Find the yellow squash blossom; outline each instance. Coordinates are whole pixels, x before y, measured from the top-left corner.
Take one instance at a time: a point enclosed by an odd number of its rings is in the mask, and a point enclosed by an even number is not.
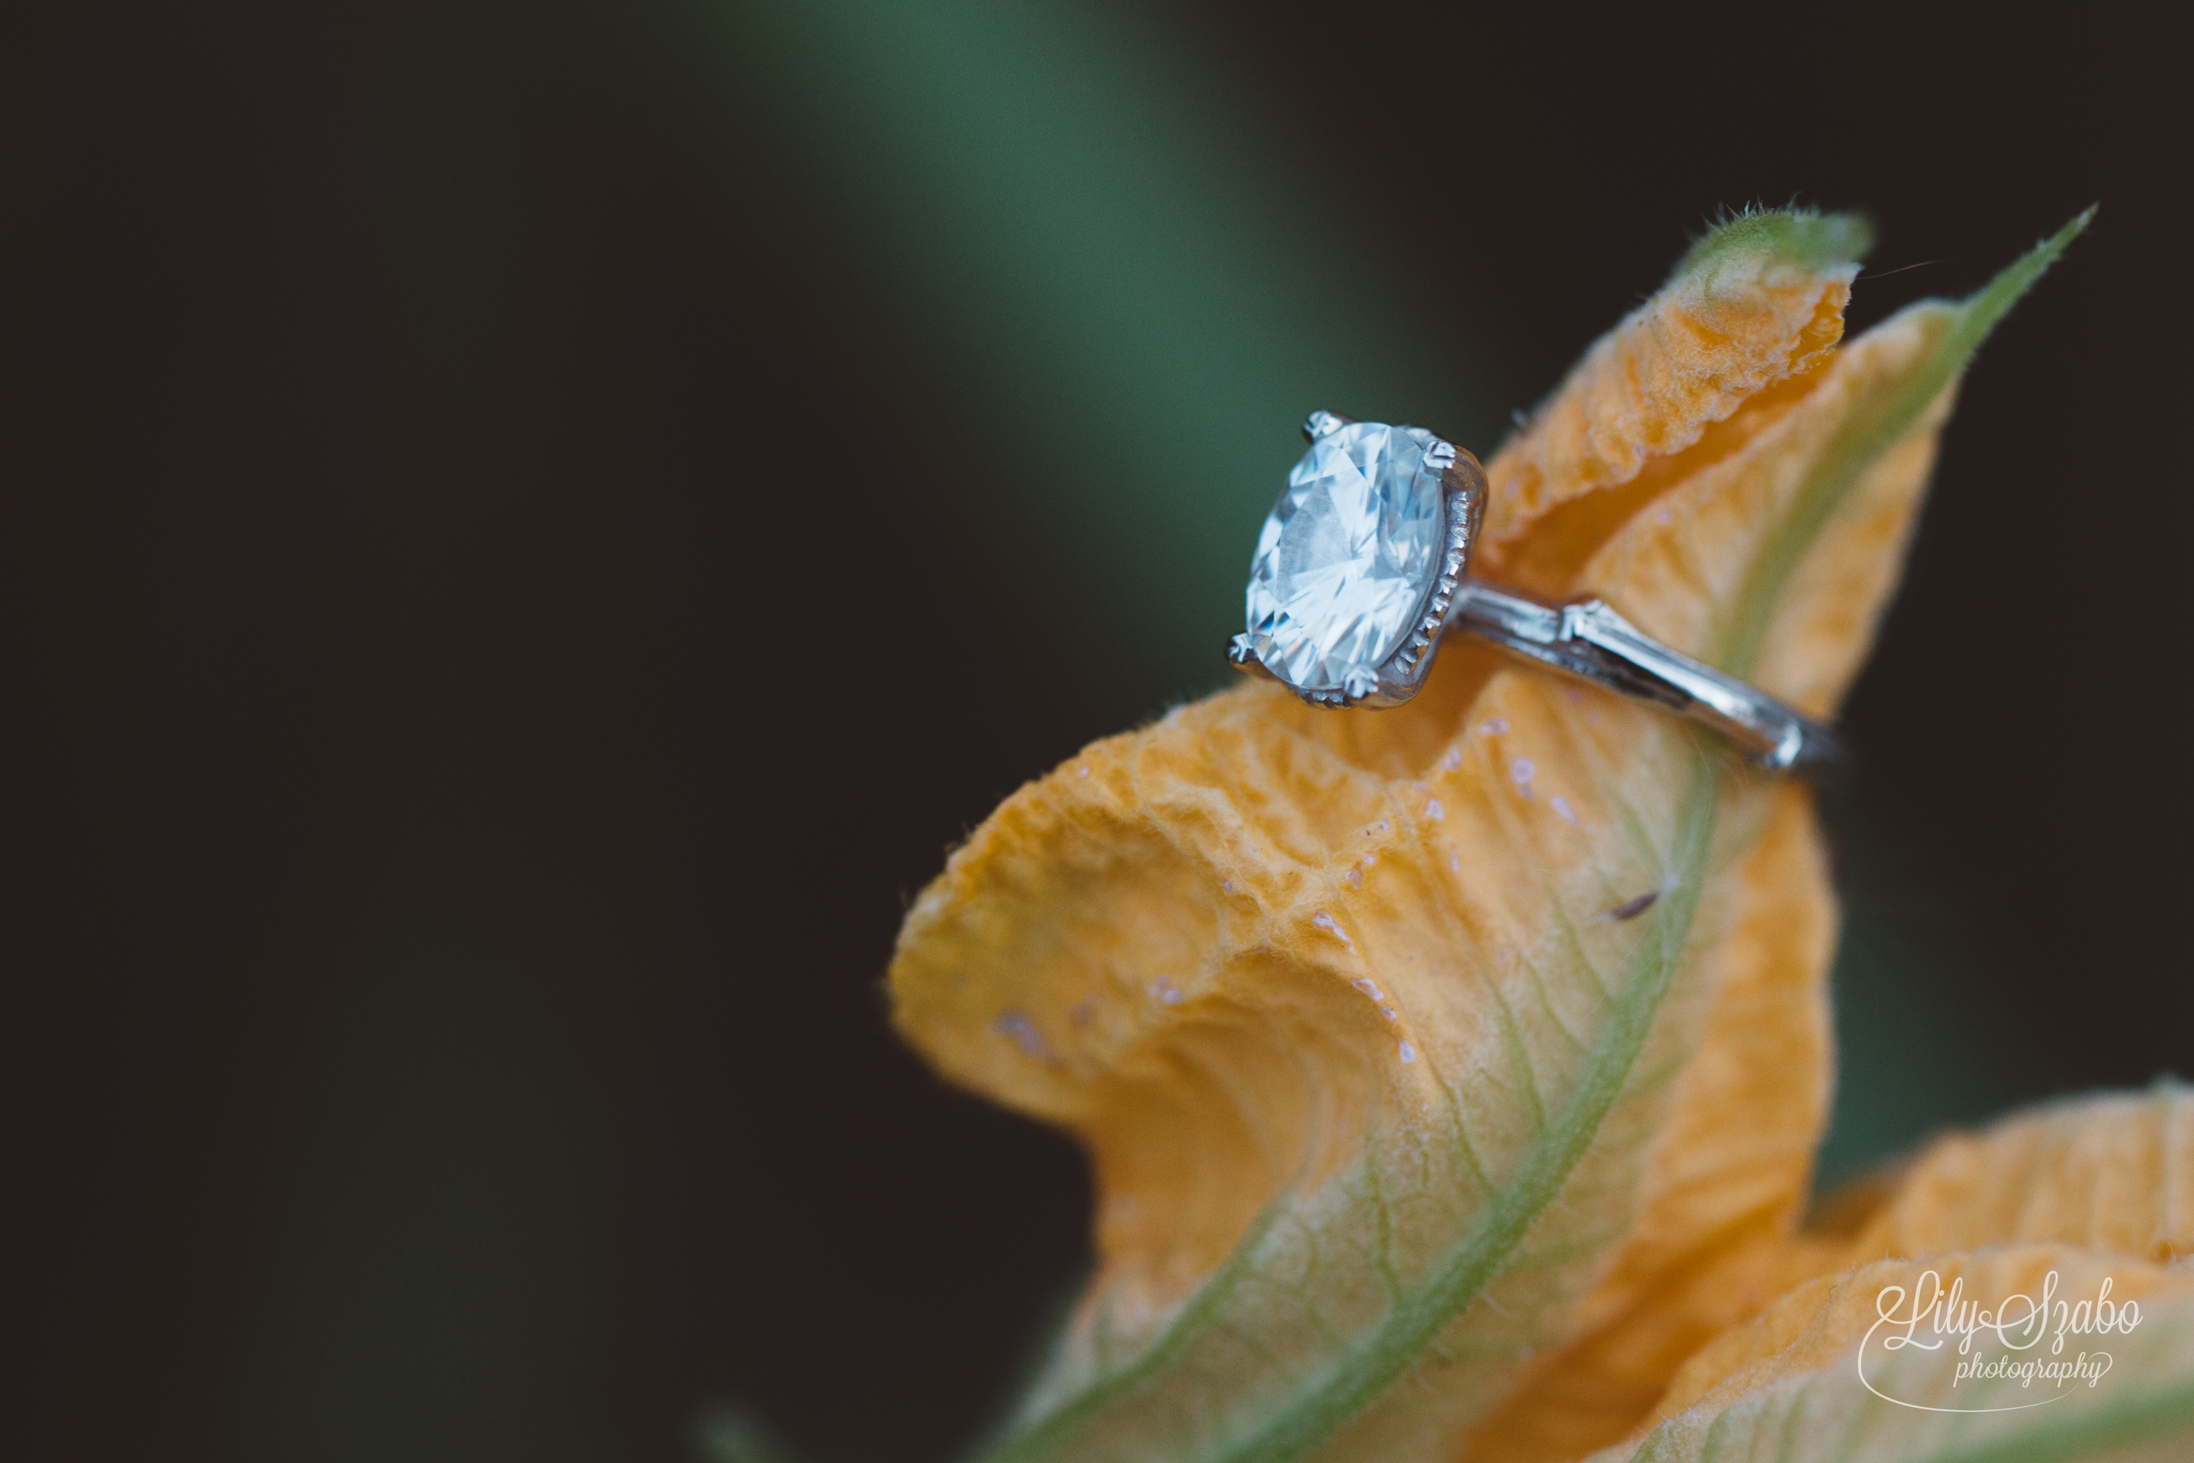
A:
[[[2068,1446],[2194,1433],[2185,1277],[2194,1129],[2176,1095],[2051,1115],[1928,1154],[1894,1194],[1830,1234],[1799,1229],[1833,1074],[1825,978],[1837,919],[1808,791],[1755,772],[1690,724],[1459,643],[1406,708],[1335,715],[1251,682],[1094,746],[1006,800],[910,910],[889,979],[898,1029],[949,1079],[1077,1135],[1095,1168],[1097,1270],[1033,1385],[984,1456],[995,1460],[1570,1459],[1716,1456],[1944,1460],[2044,1431],[1791,1429],[1806,1408],[1874,1417],[1839,1359],[1863,1344],[1860,1301],[1937,1251],[1976,1285],[2024,1280],[2037,1264],[2084,1283],[2103,1267],[2150,1308],[2141,1366],[2049,1413]],[[1551,596],[1595,592],[1651,635],[1823,716],[1850,686],[1893,587],[1959,372],[1983,336],[2086,222],[2078,219],[1967,302],[1917,304],[1846,345],[1841,321],[1866,234],[1852,219],[1771,212],[1733,219],[1693,248],[1661,291],[1604,338],[1487,468],[1492,493],[1476,572]],[[1925,1392],[1939,1379],[1912,1363],[1895,1380]]]

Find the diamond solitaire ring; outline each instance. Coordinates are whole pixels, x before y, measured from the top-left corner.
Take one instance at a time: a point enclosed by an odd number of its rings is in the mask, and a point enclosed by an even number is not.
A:
[[[1795,770],[1833,761],[1839,749],[1827,729],[1776,699],[1660,644],[1595,597],[1548,605],[1467,577],[1488,491],[1483,469],[1473,456],[1421,428],[1361,422],[1318,410],[1303,425],[1311,448],[1296,465],[1261,532],[1247,590],[1247,630],[1229,643],[1228,659],[1240,669],[1277,679],[1315,706],[1383,708],[1403,704],[1420,688],[1444,633],[1465,631],[1558,672],[1695,719],[1717,730],[1770,770]]]

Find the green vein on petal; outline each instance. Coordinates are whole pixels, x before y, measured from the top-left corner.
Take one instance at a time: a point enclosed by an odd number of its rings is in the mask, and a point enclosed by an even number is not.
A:
[[[1758,554],[1730,615],[1731,628],[1717,663],[1732,675],[1750,675],[1775,615],[1777,597],[1801,559],[1864,473],[1910,431],[2000,320],[2088,225],[2097,210],[2091,206],[1994,278],[1983,290],[1955,305],[1921,305],[1913,309],[1941,311],[1947,325],[1924,361],[1890,390],[1873,396],[1842,423],[1835,442],[1782,524]]]

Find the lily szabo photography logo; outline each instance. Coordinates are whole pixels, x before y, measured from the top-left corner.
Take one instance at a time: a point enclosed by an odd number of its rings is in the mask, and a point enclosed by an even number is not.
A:
[[[1963,1276],[1945,1288],[1937,1272],[1928,1269],[1915,1282],[1909,1294],[1903,1285],[1887,1285],[1877,1294],[1877,1315],[1854,1359],[1860,1380],[1875,1395],[1900,1406],[1934,1412],[2001,1412],[2043,1406],[2098,1385],[2113,1365],[2111,1354],[2086,1339],[2132,1334],[2142,1318],[2137,1301],[2112,1301],[2113,1280],[2106,1275],[2093,1298],[2058,1297],[2059,1275],[2053,1269],[2044,1278],[2038,1300],[2018,1292],[2004,1297],[1991,1309],[1966,1296]],[[1955,1362],[1949,1396],[1970,1387],[1971,1405],[1935,1405],[1893,1395],[1916,1379],[1910,1367],[1893,1365],[1897,1354],[1916,1348]],[[2015,1404],[2001,1401],[2005,1384],[2027,1393],[2049,1392]],[[1942,1402],[1938,1368],[1927,1367],[1931,1384],[1924,1393]]]

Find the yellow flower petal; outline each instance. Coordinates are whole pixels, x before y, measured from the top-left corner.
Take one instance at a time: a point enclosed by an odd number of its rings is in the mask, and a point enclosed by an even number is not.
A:
[[[1774,1459],[1784,1463],[1933,1463],[2009,1457],[2032,1463],[2138,1456],[2181,1459],[2194,1444],[2194,1276],[2121,1256],[2061,1246],[2020,1246],[1917,1260],[1883,1260],[1798,1287],[1753,1321],[1722,1335],[1684,1365],[1648,1429],[1592,1458],[1592,1463],[1677,1463],[1709,1459]],[[2017,1347],[1984,1330],[1962,1354],[1957,1334],[1930,1351],[1931,1322],[1912,1332],[1923,1344],[1890,1351],[1876,1327],[1884,1312],[1909,1316],[1913,1297],[1931,1294],[1927,1274],[1975,1307],[2022,1318],[2027,1308],[2004,1305],[2015,1295],[2039,1302],[2047,1288],[2069,1309],[2106,1292],[2113,1306],[2135,1302],[2141,1315],[2131,1332],[2065,1335],[2063,1352],[2054,1351],[2057,1311],[2040,1341]],[[1958,1377],[1959,1362],[2001,1357],[2069,1364],[2103,1351],[2111,1360],[2097,1383]]]
[[[1616,1325],[1734,1240],[1788,1228],[1825,1098],[1826,1038],[1819,991],[1832,921],[1805,793],[1752,774],[1684,722],[1456,647],[1409,708],[1376,714],[1312,712],[1273,686],[1248,685],[1091,748],[998,809],[911,910],[890,979],[899,1029],[948,1077],[1078,1134],[1096,1169],[1098,1273],[994,1458],[1439,1457],[1540,1370],[1532,1361]],[[1915,499],[1948,383],[1980,334],[2050,256],[2042,253],[1996,296],[1907,315],[1813,374],[1719,457],[1692,457],[1578,561],[1617,608],[1707,660],[1826,705],[1852,673],[1896,568],[1822,562],[1894,549]],[[1682,411],[1705,419],[1765,368],[1743,361],[1715,377],[1716,351],[1757,355],[1748,336],[1697,331],[1674,339],[1689,373],[1725,386],[1678,395],[1636,440],[1697,448]],[[1775,233],[1756,230],[1698,263],[1762,290]],[[1558,410],[1531,436],[1569,430]]]
[[[1870,231],[1856,217],[1773,214],[1743,215],[1706,238],[1679,264],[1668,285],[1594,346],[1519,436],[1486,464],[1491,492],[1477,571],[1558,597],[1571,591],[1570,576],[1600,539],[1630,517],[1642,501],[1749,436],[1785,405],[1791,391],[1762,392],[1822,365],[1842,335],[1842,316]]]
[[[1619,1315],[1570,1346],[1545,1358],[1502,1406],[1471,1430],[1455,1457],[1477,1463],[1566,1463],[1627,1436],[1652,1410],[1678,1368],[1718,1334],[1753,1317],[1790,1288],[1834,1268],[1844,1249],[1840,1244],[1786,1234],[1780,1224],[1764,1224],[1753,1230],[1712,1234],[1689,1265],[1666,1270]]]
[[[1913,1256],[2017,1242],[2056,1241],[2167,1263],[2194,1255],[2194,1091],[2164,1083],[2145,1095],[2126,1094],[2057,1103],[2007,1120],[1979,1133],[1949,1135],[1928,1146],[1850,1247],[1852,1257]]]
[[[1760,890],[1733,955],[1756,972],[1757,992],[1734,980],[1683,1086],[1701,1088],[1695,1101],[1680,1104],[1655,1152],[1664,1164],[1697,1166],[1702,1182],[1646,1183],[1633,1232],[1579,1315],[1592,1329],[1568,1352],[1545,1359],[1501,1410],[1475,1429],[1463,1454],[1529,1463],[1565,1459],[1623,1436],[1692,1348],[1796,1279],[1834,1265],[1833,1247],[1785,1248],[1825,1114],[1829,1061],[1821,980],[1834,925],[1820,869],[1789,870]],[[1850,472],[1842,461],[1850,426],[1921,374],[1953,326],[1955,307],[1925,306],[1903,313],[1846,349],[1737,443],[1661,488],[1651,507],[1598,547],[1579,575],[1663,640],[1700,655],[1740,639],[1758,646],[1757,681],[1815,711],[1826,711],[1854,673],[1895,575],[1949,401],[1939,392],[1893,445]],[[1841,510],[1817,531],[1814,550],[1791,578],[1803,588],[1776,606],[1772,637],[1748,630],[1749,533],[1803,513],[1809,493],[1842,478]],[[1739,1156],[1765,1149],[1780,1159],[1740,1176]]]
[[[1959,317],[1958,307],[1927,303],[1902,312],[1844,349],[1745,441],[1661,491],[1648,511],[1668,532],[1618,534],[1599,547],[1577,576],[1652,634],[1697,656],[1732,646],[1751,663],[1755,682],[1815,714],[1829,714],[1856,672],[1901,569],[1905,545],[1952,400],[1949,386],[1930,394],[1892,444],[1851,443],[1855,425],[1881,410],[1912,382],[1928,382]],[[1756,543],[1761,522],[1803,525],[1803,562],[1786,564],[1770,559],[1780,545]],[[1772,605],[1757,602],[1750,584],[1765,562],[1777,586],[1794,576]]]
[[[1792,1232],[1827,1106],[1830,1039],[1823,978],[1833,938],[1833,914],[1804,797],[1787,789],[1745,872],[1743,912],[1720,953],[1722,983],[1642,1184],[1639,1212],[1608,1270],[1577,1313],[1586,1332],[1575,1344],[1541,1358],[1502,1406],[1473,1429],[1458,1455],[1478,1463],[1563,1463],[1625,1436],[1660,1397],[1677,1366],[1720,1330],[1746,1319],[1797,1282],[1835,1267],[1847,1251],[1841,1241],[1799,1239]]]
[[[2083,1248],[2079,1264],[2119,1276],[2121,1296],[2141,1294],[2123,1287],[2124,1278],[2152,1272],[2122,1264],[2127,1257],[2160,1266],[2194,1255],[2194,1094],[2171,1083],[2144,1094],[2116,1094],[2053,1104],[2004,1121],[1976,1134],[1952,1134],[1934,1142],[1902,1173],[1891,1177],[1842,1262],[1914,1257],[1866,1267],[1862,1276],[1912,1275],[1932,1266],[1950,1275],[1934,1257],[1995,1246],[2046,1243]],[[1780,1375],[1800,1367],[1797,1353],[1781,1354],[1776,1334],[1797,1335],[1792,1317],[1805,1314],[1827,1281],[1778,1305],[1782,1319],[1724,1336],[1690,1363],[1658,1410],[1664,1414],[1728,1403],[1740,1391],[1723,1380],[1775,1352]],[[1846,1305],[1855,1305],[1864,1285],[1845,1281]],[[1814,1327],[1812,1360],[1820,1362],[1822,1327]],[[1746,1371],[1747,1386],[1773,1379]],[[2158,1382],[2167,1381],[2168,1365],[2158,1361]],[[2193,1357],[2181,1357],[2180,1385]],[[2194,1387],[2186,1405],[2194,1414]]]

